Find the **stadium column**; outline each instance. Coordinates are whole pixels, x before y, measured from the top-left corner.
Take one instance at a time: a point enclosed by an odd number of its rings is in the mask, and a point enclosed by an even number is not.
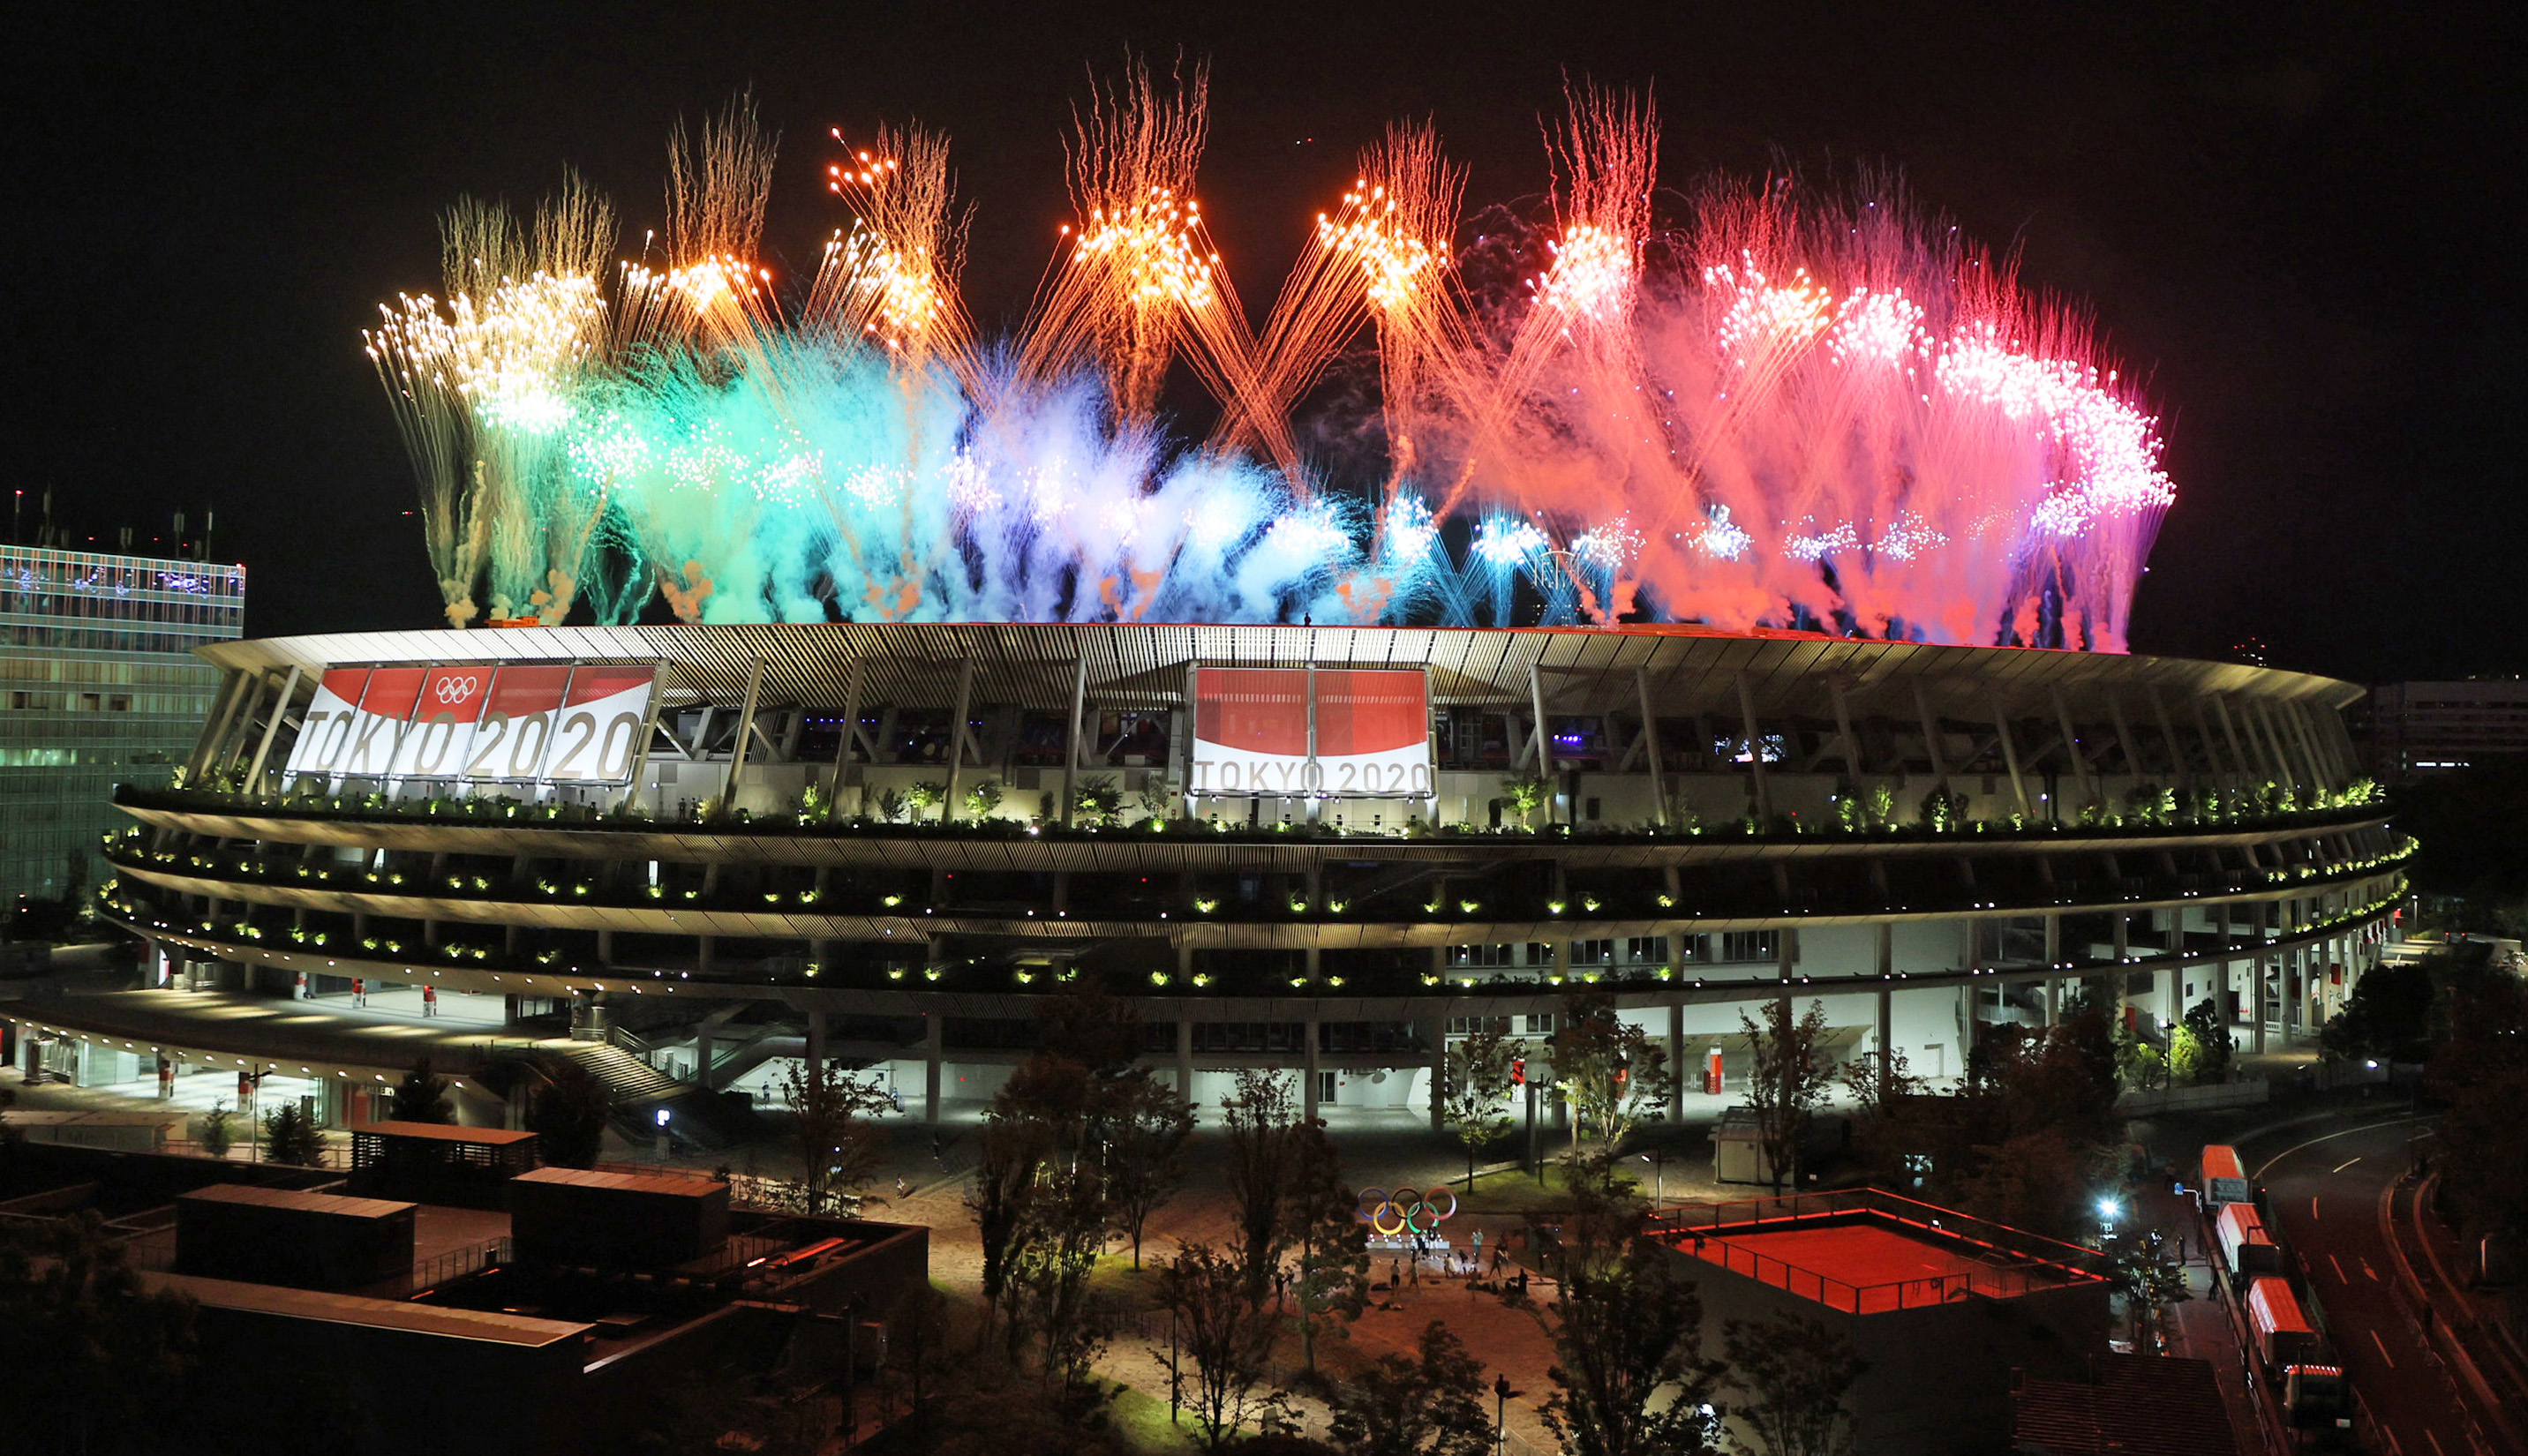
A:
[[[1189,1010],[1180,1013],[1176,1030],[1176,1074],[1178,1094],[1190,1104],[1192,1097],[1194,1022]],[[1189,962],[1189,952],[1185,959]]]
[[[1435,1133],[1444,1130],[1445,1117],[1446,1055],[1448,1020],[1445,1015],[1436,1014],[1426,1018],[1424,1027],[1429,1063],[1428,1094],[1430,1126]]]
[[[230,721],[252,685],[252,676],[246,669],[231,669],[226,674],[216,707],[185,762],[185,780],[188,785],[197,785],[217,746],[225,739]]]
[[[1664,828],[1669,822],[1668,800],[1656,720],[1645,669],[1637,667],[1634,676],[1642,722],[1642,734],[1655,804],[1656,822]]]
[[[806,1082],[812,1086],[817,1085],[820,1077],[826,1043],[826,1012],[821,1008],[811,1008],[805,1014],[804,1055]]]
[[[1881,1100],[1885,1099],[1892,1090],[1894,1058],[1893,1052],[1892,986],[1882,983],[1876,994],[1875,1051]]]
[[[1080,743],[1085,706],[1087,666],[1084,646],[1076,670],[1074,694],[1067,727],[1060,823],[1071,828],[1076,818],[1077,784],[1080,774]]]
[[[1555,772],[1552,755],[1552,738],[1546,715],[1546,707],[1540,668],[1532,661],[1528,672],[1533,721],[1534,752],[1537,757],[1537,774],[1548,786],[1545,805],[1548,826],[1554,822],[1554,810]],[[1311,753],[1314,753],[1314,719],[1311,715]]]
[[[2102,790],[2091,776],[2091,767],[2079,736],[2076,722],[2060,684],[2049,687],[2049,699],[2059,723],[2066,758],[2072,770],[2074,788],[2080,796],[2084,806],[2101,803]],[[2062,818],[2062,807],[2056,805],[2053,817]]]
[[[924,1124],[936,1128],[941,1121],[942,1078],[944,1044],[944,1014],[936,1010],[924,1013]]]
[[[1996,693],[1991,700],[1993,722],[2016,802],[2022,815],[2033,818],[2033,810],[2010,727],[2008,710]]]
[[[1763,757],[1761,738],[1752,686],[1746,672],[1736,674],[1735,685],[1741,710],[1750,773],[1751,795],[1761,831],[1769,832],[1773,817]]]
[[[961,662],[949,735],[947,775],[944,788],[941,819],[943,823],[954,822],[957,818],[963,774],[967,756],[974,678],[974,660],[971,656]]]
[[[1319,1117],[1319,1086],[1321,1023],[1313,1010],[1304,1022],[1303,1117],[1312,1121]]]
[[[1671,1122],[1681,1122],[1683,1117],[1686,1059],[1684,1021],[1684,1003],[1680,1000],[1672,1000],[1667,1007],[1667,1047],[1670,1076],[1668,1116]]]
[[[1941,751],[1940,734],[1936,718],[1930,709],[1920,680],[1916,679],[1912,689],[1929,768],[1939,791],[1944,795],[1949,792],[1950,780]]]
[[[2165,752],[2173,766],[2180,787],[2190,792],[2193,787],[2193,773],[2187,756],[2180,746],[2164,698],[2155,684],[2147,688],[2148,697],[2158,728],[2162,735]]]
[[[280,726],[286,718],[302,672],[301,666],[293,664],[290,669],[270,711],[259,744],[244,777],[243,786],[247,792],[259,792],[262,777],[269,754]]]
[[[743,700],[728,765],[714,817],[724,818],[732,813],[748,756],[760,697],[764,663],[760,656],[751,661],[747,688]]]

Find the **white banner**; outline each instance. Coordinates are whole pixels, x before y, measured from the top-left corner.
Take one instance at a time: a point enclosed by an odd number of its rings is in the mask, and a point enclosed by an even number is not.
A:
[[[648,665],[581,666],[550,663],[475,664],[333,668],[325,672],[289,758],[289,775],[616,784],[628,781],[647,726],[655,669]]]

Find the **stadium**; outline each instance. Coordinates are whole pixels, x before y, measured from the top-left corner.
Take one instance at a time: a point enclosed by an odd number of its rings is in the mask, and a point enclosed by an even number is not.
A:
[[[1302,1070],[1305,1103],[1335,1126],[1438,1122],[1431,1086],[1450,1037],[1504,1024],[1539,1048],[1574,989],[1605,990],[1686,1069],[1670,1112],[1723,1104],[1744,1081],[1742,1014],[1785,996],[1823,1003],[1839,1057],[1894,1047],[1920,1075],[1957,1077],[1982,1024],[2047,1022],[2076,993],[2100,998],[2154,1034],[2205,997],[2222,999],[2242,1047],[2301,1036],[2341,1001],[2401,895],[2406,849],[2364,781],[2339,714],[2357,687],[2288,671],[2124,654],[1920,645],[1678,626],[1501,630],[1292,626],[837,624],[421,631],[244,641],[204,650],[226,679],[178,788],[123,791],[108,913],[150,945],[149,990],[26,1007],[29,1049],[86,1042],[133,1060],[303,1076],[332,1120],[355,1120],[416,1044],[328,1040],[327,1004],[422,988],[485,1009],[479,1037],[436,1044],[482,1092],[467,1117],[492,1119],[521,1026],[619,1046],[672,1083],[643,1093],[699,1142],[732,1134],[711,1097],[784,1058],[840,1059],[887,1079],[910,1118],[970,1118],[1031,1046],[1041,1000],[1085,977],[1132,1003],[1145,1023],[1145,1058],[1202,1105],[1242,1066]],[[289,1016],[235,1014],[252,997]]]

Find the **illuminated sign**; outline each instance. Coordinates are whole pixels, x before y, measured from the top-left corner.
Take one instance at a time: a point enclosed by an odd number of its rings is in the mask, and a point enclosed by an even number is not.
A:
[[[1419,670],[1201,667],[1194,674],[1195,728],[1186,792],[1198,796],[1429,797],[1433,791],[1426,681]]]
[[[628,781],[647,725],[655,671],[650,665],[597,666],[542,663],[336,667],[324,673],[286,766],[289,775],[616,784]]]

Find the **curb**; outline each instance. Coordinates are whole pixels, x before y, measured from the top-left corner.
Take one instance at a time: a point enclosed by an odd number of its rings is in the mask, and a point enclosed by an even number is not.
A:
[[[2455,1369],[2484,1408],[2505,1444],[2514,1451],[2526,1448],[2504,1403],[2496,1394],[2446,1320],[2433,1318],[2421,1331],[2426,1346]],[[2397,1272],[2400,1291],[2411,1299],[2416,1310],[2435,1310],[2396,1233],[2393,1207],[2397,1192],[2405,1187],[2410,1176],[2401,1174],[2383,1189],[2378,1207],[2380,1232]]]

